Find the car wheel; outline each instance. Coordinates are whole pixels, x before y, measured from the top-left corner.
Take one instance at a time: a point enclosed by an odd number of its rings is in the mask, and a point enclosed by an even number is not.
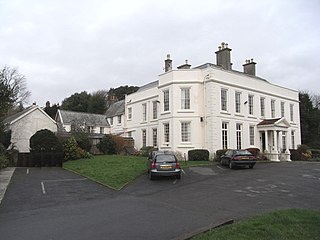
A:
[[[232,169],[234,168],[232,161],[229,161],[229,168]]]
[[[251,169],[255,166],[252,164],[248,166],[250,167],[249,168]]]

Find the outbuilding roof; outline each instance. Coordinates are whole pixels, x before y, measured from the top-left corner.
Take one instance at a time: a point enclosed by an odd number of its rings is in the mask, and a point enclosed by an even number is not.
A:
[[[86,113],[82,112],[78,112],[63,110],[58,110],[58,113],[60,117],[63,124],[77,124],[81,125],[84,124],[88,126],[104,126],[109,127],[109,124],[107,120],[105,115],[100,114]]]

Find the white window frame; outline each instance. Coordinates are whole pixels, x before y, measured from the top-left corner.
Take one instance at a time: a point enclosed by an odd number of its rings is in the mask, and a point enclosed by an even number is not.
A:
[[[151,102],[153,103],[153,115],[152,115],[154,120],[158,118],[158,102],[156,101]]]
[[[170,101],[169,90],[167,89],[168,90],[164,90],[163,93],[163,109],[165,112],[170,111]]]
[[[153,147],[157,147],[158,145],[158,133],[157,128],[153,128],[152,131],[153,146]]]
[[[185,121],[187,122],[181,122],[181,142],[184,143],[190,143],[191,141],[191,122],[189,121]]]
[[[142,106],[142,121],[145,122],[147,121],[147,103],[143,103]]]
[[[222,149],[228,149],[228,131],[229,123],[227,122],[222,122]]]
[[[121,115],[116,116],[118,117],[118,124],[121,124],[122,120]]]
[[[248,97],[248,103],[249,111],[249,115],[254,115],[254,96],[253,94],[249,94]]]
[[[281,101],[280,105],[281,111],[281,117],[284,117],[285,115],[285,102]]]
[[[147,145],[147,133],[146,129],[142,129],[142,147],[146,147]]]
[[[166,144],[170,142],[170,126],[168,122],[163,124],[163,128],[164,132],[163,131],[164,135],[164,143]]]
[[[265,117],[265,98],[264,97],[260,97],[260,108],[261,112],[260,110],[261,117]]]
[[[128,107],[128,120],[131,120],[132,118],[132,107]]]
[[[241,92],[237,92],[236,90],[235,95],[235,112],[237,113],[241,113]]]
[[[271,101],[271,118],[275,118],[275,101],[273,98]]]
[[[294,104],[290,104],[290,121],[293,122],[294,122]]]
[[[243,125],[240,123],[236,123],[236,144],[237,149],[242,149],[242,131]]]
[[[220,92],[221,94],[220,99],[221,101],[220,100],[221,104],[221,110],[224,111],[228,111],[228,89],[222,88],[221,87],[221,92]]]
[[[249,126],[249,135],[250,145],[253,146],[255,145],[255,127],[253,126]]]
[[[190,88],[181,88],[181,109],[186,110],[190,109]]]

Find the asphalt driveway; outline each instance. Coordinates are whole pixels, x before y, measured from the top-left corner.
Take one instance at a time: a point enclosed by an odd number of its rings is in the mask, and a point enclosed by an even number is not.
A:
[[[181,180],[170,178],[148,181],[147,176],[143,176],[119,192],[104,187],[92,181],[59,168],[17,168],[0,206],[0,227],[1,239],[95,239],[175,239],[208,225],[217,224],[230,219],[238,220],[245,217],[259,214],[277,209],[294,208],[320,209],[320,163],[290,162],[288,163],[257,164],[254,169],[231,170],[218,166],[186,168]]]

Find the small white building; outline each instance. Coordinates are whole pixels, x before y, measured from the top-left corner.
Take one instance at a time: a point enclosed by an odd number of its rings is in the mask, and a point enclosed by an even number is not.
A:
[[[43,129],[47,129],[53,132],[57,132],[57,126],[55,121],[44,111],[36,105],[32,105],[24,110],[5,119],[4,122],[11,131],[11,144],[9,148],[18,150],[20,154],[21,153],[30,153],[30,138],[38,131]]]
[[[299,102],[298,92],[272,83],[262,78],[256,76],[255,61],[246,59],[243,72],[232,70],[230,48],[223,42],[216,53],[216,64],[209,63],[193,68],[187,62],[176,69],[172,69],[172,61],[169,55],[165,61],[165,73],[161,74],[158,80],[150,83],[142,87],[136,92],[126,96],[125,101],[125,111],[121,120],[123,135],[129,137],[133,137],[135,141],[135,146],[139,149],[144,146],[154,146],[162,150],[178,151],[184,154],[193,149],[208,149],[212,156],[218,149],[229,149],[258,148],[269,155],[270,159],[275,161],[284,160],[289,160],[289,149],[296,149],[298,144],[301,144],[300,129]]]

